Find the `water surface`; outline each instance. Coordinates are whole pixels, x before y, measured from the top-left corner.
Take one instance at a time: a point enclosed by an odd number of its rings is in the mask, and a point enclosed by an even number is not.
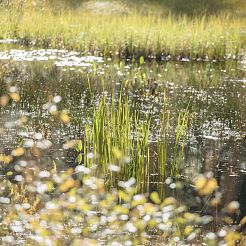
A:
[[[157,152],[158,131],[160,127],[158,123],[158,116],[163,107],[164,93],[166,98],[167,110],[171,114],[168,148],[167,165],[171,165],[172,156],[175,139],[174,135],[176,120],[180,112],[189,111],[191,121],[186,139],[184,153],[181,163],[181,176],[190,180],[197,174],[210,171],[214,173],[223,192],[223,199],[225,204],[232,200],[240,200],[243,214],[245,211],[246,148],[245,138],[246,134],[246,70],[245,61],[203,62],[170,61],[161,63],[152,62],[140,65],[135,61],[115,61],[92,56],[83,57],[78,52],[50,49],[31,50],[19,49],[15,48],[0,51],[0,72],[1,94],[5,93],[11,86],[13,91],[19,90],[22,100],[20,104],[14,104],[0,109],[0,128],[5,130],[0,132],[1,151],[8,151],[14,143],[22,140],[35,133],[40,132],[54,143],[44,158],[50,158],[56,160],[61,170],[67,165],[75,165],[76,153],[61,148],[67,139],[78,139],[83,138],[82,126],[91,121],[93,105],[97,104],[103,95],[110,98],[113,89],[116,97],[121,89],[129,98],[131,108],[140,112],[140,116],[147,114],[157,121],[151,126],[149,140],[151,160],[150,190],[158,190],[163,192],[162,188],[166,179],[158,173]],[[71,123],[65,126],[53,121],[46,109],[54,105],[59,108],[66,108],[72,117]],[[32,125],[25,129],[19,129],[18,124],[18,118],[19,114],[28,116]],[[54,103],[54,95],[59,102]]]

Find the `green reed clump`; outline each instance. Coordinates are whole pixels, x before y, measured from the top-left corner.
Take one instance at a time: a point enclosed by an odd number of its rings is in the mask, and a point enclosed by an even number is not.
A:
[[[171,176],[177,176],[178,178],[180,171],[180,167],[183,156],[186,138],[187,129],[188,125],[188,117],[186,112],[184,115],[179,115],[176,130],[175,142],[173,155],[173,159],[171,171]]]
[[[128,98],[124,98],[120,92],[119,98],[116,103],[114,93],[109,102],[104,95],[99,102],[99,106],[94,108],[92,118],[92,124],[91,128],[88,123],[85,128],[84,144],[85,144],[86,153],[91,150],[94,154],[94,156],[98,156],[98,162],[101,166],[102,175],[108,175],[110,171],[108,165],[110,163],[118,163],[118,167],[123,169],[123,177],[128,178],[132,176],[132,175],[138,177],[139,181],[144,175],[148,173],[144,167],[145,166],[144,162],[149,163],[147,147],[148,149],[148,143],[149,123],[141,122],[137,116],[131,112],[128,102]],[[130,157],[134,158],[130,163],[118,162],[125,155],[126,161]],[[85,165],[89,166],[88,160],[85,155]]]
[[[86,167],[92,167],[93,163],[89,154],[92,153],[98,164],[96,173],[106,178],[109,186],[114,186],[119,178],[125,180],[131,177],[135,177],[140,190],[148,190],[149,178],[154,169],[151,166],[150,140],[151,128],[154,123],[150,114],[146,114],[142,115],[132,107],[129,106],[129,98],[120,91],[118,95],[112,93],[110,99],[104,96],[99,100],[98,105],[94,106],[92,115],[88,115],[88,123],[84,126],[82,143],[83,149],[83,155],[79,153],[79,164],[83,163]],[[163,110],[159,123],[160,127],[159,133],[159,137],[157,141],[158,162],[158,173],[165,179],[167,164],[167,146],[172,141],[169,137],[169,117],[166,108],[166,100],[164,95]],[[179,116],[174,150],[172,167],[176,169],[176,173],[172,172],[171,176],[177,176],[179,167],[180,159],[182,155],[184,146],[185,132],[187,129],[187,115]],[[120,170],[119,174],[113,175],[114,170]],[[114,162],[113,166],[109,165]],[[181,149],[179,146],[181,143]]]

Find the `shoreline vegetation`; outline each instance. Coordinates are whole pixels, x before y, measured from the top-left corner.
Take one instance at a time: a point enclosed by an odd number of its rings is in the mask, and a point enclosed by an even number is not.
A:
[[[80,51],[84,54],[90,54],[107,57],[128,58],[137,58],[141,57],[159,60],[181,59],[204,60],[214,60],[237,59],[243,58],[245,52],[246,40],[245,28],[246,24],[246,18],[242,16],[238,17],[230,13],[223,12],[211,15],[205,14],[190,17],[186,14],[174,14],[170,12],[166,14],[153,14],[152,12],[144,14],[134,8],[126,12],[121,12],[117,13],[117,10],[110,11],[113,5],[105,6],[101,4],[98,8],[109,8],[108,12],[101,11],[97,12],[93,12],[88,4],[83,7],[72,9],[50,6],[46,4],[40,5],[32,5],[28,7],[27,3],[22,5],[19,4],[7,6],[2,5],[0,9],[1,18],[0,23],[0,39],[15,39],[25,46],[48,48],[66,49]]]

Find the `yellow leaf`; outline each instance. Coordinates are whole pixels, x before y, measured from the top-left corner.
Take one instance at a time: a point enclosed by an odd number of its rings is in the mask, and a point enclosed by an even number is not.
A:
[[[6,106],[7,105],[9,101],[9,97],[6,95],[4,95],[0,97],[0,105],[2,106]]]
[[[241,226],[242,225],[246,224],[246,216],[244,216],[240,222]]]
[[[137,229],[142,230],[144,229],[144,225],[143,221],[139,220],[137,220],[134,224],[134,225]]]
[[[0,162],[3,162],[4,164],[8,164],[13,160],[12,156],[8,155],[7,156],[3,155],[0,155]]]
[[[151,228],[154,228],[157,224],[156,220],[152,219],[148,222],[148,223]]]
[[[215,207],[220,204],[221,200],[218,198],[215,198],[211,199],[210,203],[211,207]]]
[[[60,120],[65,124],[69,123],[70,121],[70,117],[64,112],[63,111],[60,115]]]
[[[168,197],[164,200],[163,205],[165,206],[169,205],[173,205],[177,204],[177,200],[175,198],[171,197]]]
[[[137,199],[135,199],[131,202],[132,207],[133,207],[147,203],[146,202],[146,198],[142,195],[136,195],[135,194],[134,198],[136,198],[136,196],[137,196]]]
[[[193,227],[191,226],[186,226],[184,230],[185,237],[186,236],[187,236],[193,231]]]
[[[47,181],[46,184],[48,188],[48,192],[51,192],[53,189],[54,185],[51,181]]]
[[[78,205],[79,209],[82,211],[89,211],[91,209],[90,206],[91,205],[88,205],[85,201],[81,200]]]
[[[228,244],[229,245],[233,246],[234,244],[235,246],[235,241],[240,240],[241,236],[238,232],[230,231],[228,231],[224,239],[225,239],[225,240]]]
[[[26,116],[22,116],[20,119],[21,123],[25,124],[26,123],[28,122],[28,118]]]
[[[18,102],[20,101],[20,97],[19,94],[15,93],[10,93],[10,97],[11,97],[13,101]]]
[[[231,201],[227,206],[227,211],[230,213],[234,213],[238,208],[239,210],[240,205],[238,201]]]
[[[193,214],[189,212],[187,212],[184,214],[184,218],[190,221],[194,220],[196,216]]]
[[[155,203],[158,204],[162,203],[161,202],[160,197],[159,199],[159,194],[156,192],[152,192],[150,195],[151,200]]]
[[[13,150],[12,149],[11,155],[14,156],[18,157],[24,155],[25,151],[24,148],[20,147],[17,148]]]
[[[209,195],[213,193],[217,187],[217,180],[214,178],[207,178],[202,175],[200,175],[195,181],[195,187],[198,192],[201,196]]]
[[[231,217],[227,216],[223,218],[223,221],[229,225],[233,224],[233,219]]]
[[[151,203],[145,203],[144,206],[144,211],[145,213],[150,215],[157,211],[157,209],[155,205]]]
[[[177,217],[176,220],[177,223],[180,224],[185,224],[186,222],[186,220],[185,219],[181,217]]]
[[[204,176],[199,176],[195,182],[195,188],[198,190],[202,189],[202,187],[203,189],[205,185],[207,181],[207,180]]]
[[[129,213],[129,209],[121,206],[122,205],[117,205],[114,207],[114,211],[115,211],[121,214],[128,214]]]
[[[129,202],[130,200],[130,196],[128,194],[121,190],[118,191],[119,198],[125,201],[125,202]]]
[[[32,147],[31,150],[31,152],[33,156],[38,158],[41,157],[42,153],[41,149],[37,147]]]
[[[71,178],[69,179],[68,179],[62,184],[61,184],[59,188],[61,192],[66,192],[73,187],[74,187],[75,183],[75,181]]]

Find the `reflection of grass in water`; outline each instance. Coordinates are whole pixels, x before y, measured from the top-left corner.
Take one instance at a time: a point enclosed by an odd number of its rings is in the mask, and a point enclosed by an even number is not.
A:
[[[105,15],[95,14],[81,10],[63,11],[54,12],[47,8],[42,11],[33,8],[19,9],[11,8],[7,11],[1,9],[1,18],[0,22],[1,26],[0,35],[1,38],[17,38],[22,39],[23,43],[30,44],[32,43],[42,47],[54,47],[74,49],[106,56],[110,55],[129,56],[142,56],[155,55],[159,58],[161,55],[182,56],[186,56],[194,58],[208,56],[211,58],[221,58],[229,54],[237,56],[241,53],[241,48],[244,48],[245,40],[241,34],[245,25],[245,20],[224,14],[216,16],[204,17],[206,16],[189,18],[185,16],[176,17],[171,14],[162,17],[151,15],[141,15],[136,12],[124,16],[116,15]]]

